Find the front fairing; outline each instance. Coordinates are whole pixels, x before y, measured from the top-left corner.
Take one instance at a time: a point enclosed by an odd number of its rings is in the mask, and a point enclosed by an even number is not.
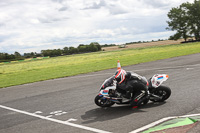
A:
[[[101,89],[99,93],[99,95],[105,96],[109,96],[109,91],[110,89],[115,90],[116,88],[116,86],[110,86],[108,87],[104,88],[106,89]]]
[[[163,82],[167,80],[169,76],[166,74],[158,74],[154,75],[151,79],[151,81],[152,87],[156,88],[160,86]]]
[[[111,77],[105,80],[103,84],[101,85],[100,89],[104,89],[110,86],[114,86],[116,83],[115,78],[114,80],[114,76]]]

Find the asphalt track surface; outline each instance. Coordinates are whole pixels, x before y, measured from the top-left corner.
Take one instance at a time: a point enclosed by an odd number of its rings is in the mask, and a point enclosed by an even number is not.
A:
[[[111,76],[115,73],[116,69],[112,69],[91,73],[70,77],[56,79],[28,84],[11,87],[0,89],[0,133],[69,133],[74,132],[72,133],[105,132],[126,133],[131,132],[150,123],[166,117],[200,113],[200,89],[199,85],[200,81],[200,53],[191,55],[183,56],[135,65],[125,67],[121,64],[124,69],[129,71],[133,71],[148,78],[152,77],[155,74],[169,74],[169,79],[163,83],[172,89],[172,95],[166,102],[160,103],[153,103],[151,102],[144,106],[137,109],[132,109],[128,106],[115,105],[109,108],[101,108],[95,105],[94,98],[98,93],[100,86],[105,79]]]

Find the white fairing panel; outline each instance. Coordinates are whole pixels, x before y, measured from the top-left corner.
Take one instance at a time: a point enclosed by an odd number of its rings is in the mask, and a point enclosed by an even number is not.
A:
[[[168,79],[168,75],[164,74],[157,74],[153,76],[151,80],[152,86],[155,88],[159,87],[162,83]]]

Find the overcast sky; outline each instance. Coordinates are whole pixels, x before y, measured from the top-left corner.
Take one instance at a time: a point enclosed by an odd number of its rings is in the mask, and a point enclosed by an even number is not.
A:
[[[101,44],[110,44],[112,43],[119,44],[136,41],[145,41],[161,39],[166,39],[174,33],[166,30],[167,24],[166,22],[168,18],[167,14],[172,7],[176,7],[185,1],[193,2],[193,0],[0,0],[0,52],[13,53],[16,51],[20,52],[21,54],[31,52],[40,52],[41,50],[62,48],[72,46],[76,47],[80,44],[88,44],[95,41]]]

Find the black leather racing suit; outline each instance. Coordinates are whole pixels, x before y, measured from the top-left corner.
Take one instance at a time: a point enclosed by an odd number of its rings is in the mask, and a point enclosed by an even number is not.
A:
[[[132,105],[130,106],[139,106],[142,102],[148,98],[148,82],[146,78],[139,75],[135,73],[131,72],[127,72],[125,81],[120,84],[117,84],[117,91],[121,93],[126,95],[126,97],[128,97],[132,99],[130,104]]]

